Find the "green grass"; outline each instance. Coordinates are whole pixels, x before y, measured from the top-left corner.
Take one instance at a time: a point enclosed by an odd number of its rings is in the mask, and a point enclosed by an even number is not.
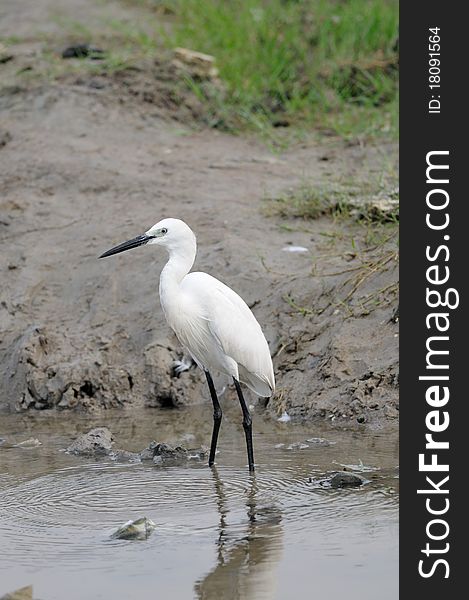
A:
[[[270,0],[262,2],[251,0],[167,0],[163,2],[155,0],[154,5],[160,8],[164,4],[173,15],[171,27],[163,37],[169,47],[182,46],[216,56],[221,78],[227,87],[227,94],[223,101],[239,122],[259,128],[270,125],[281,126],[305,123],[346,136],[385,134],[389,137],[395,134],[397,127],[397,64],[396,43],[398,36],[398,6],[396,1],[368,0],[329,1],[323,0]]]

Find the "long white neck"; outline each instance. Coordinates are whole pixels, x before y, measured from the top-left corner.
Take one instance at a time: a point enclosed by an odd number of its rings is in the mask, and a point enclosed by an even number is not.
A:
[[[172,303],[173,305],[179,293],[179,287],[184,277],[188,274],[194,263],[196,255],[196,244],[195,235],[173,247],[168,247],[169,259],[161,272],[159,289],[160,299],[165,314]]]

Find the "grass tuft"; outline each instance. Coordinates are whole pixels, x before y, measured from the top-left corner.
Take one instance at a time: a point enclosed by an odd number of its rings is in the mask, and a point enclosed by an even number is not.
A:
[[[362,184],[359,188],[345,187],[337,185],[313,185],[305,183],[295,190],[274,198],[266,198],[266,214],[279,216],[286,218],[316,219],[324,215],[329,215],[336,218],[343,217],[371,223],[399,223],[399,194],[397,189],[386,190],[382,188],[378,188],[371,184]]]

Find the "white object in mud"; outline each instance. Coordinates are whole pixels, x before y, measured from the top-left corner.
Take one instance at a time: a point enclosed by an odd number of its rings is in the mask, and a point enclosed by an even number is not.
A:
[[[36,438],[28,438],[30,439],[25,440],[14,445],[14,447],[23,448],[35,448],[43,444]]]
[[[279,422],[284,422],[284,423],[292,421],[291,420],[291,418],[289,414],[285,411],[284,411],[281,416],[276,420]]]
[[[118,539],[147,539],[156,527],[156,524],[151,520],[145,517],[142,517],[134,521],[130,520],[124,524],[110,536],[113,538]]]
[[[298,246],[290,245],[283,248],[281,249],[286,252],[296,253],[300,253],[309,252],[308,248],[302,246]]]
[[[173,50],[174,56],[172,63],[178,70],[186,71],[193,76],[203,79],[215,79],[218,75],[218,70],[215,65],[215,59],[213,56],[185,48],[178,47]]]
[[[205,372],[214,408],[214,421],[209,462],[213,466],[222,412],[210,372],[213,368],[233,378],[243,413],[243,423],[247,447],[249,470],[254,471],[254,463],[252,443],[252,419],[241,390],[240,382],[244,383],[256,394],[265,397],[271,396],[275,388],[275,381],[270,351],[260,325],[243,299],[230,288],[215,278],[203,272],[189,272],[196,258],[196,237],[188,225],[179,219],[167,218],[157,223],[144,234],[112,248],[100,256],[101,259],[142,245],[159,245],[165,247],[170,257],[161,273],[159,290],[161,304],[167,321],[179,340],[195,361]]]

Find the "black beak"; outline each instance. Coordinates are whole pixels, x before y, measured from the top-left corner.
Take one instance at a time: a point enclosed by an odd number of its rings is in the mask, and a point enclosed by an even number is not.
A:
[[[156,236],[142,235],[122,243],[118,245],[103,253],[99,258],[103,258],[131,249],[144,245]]]

